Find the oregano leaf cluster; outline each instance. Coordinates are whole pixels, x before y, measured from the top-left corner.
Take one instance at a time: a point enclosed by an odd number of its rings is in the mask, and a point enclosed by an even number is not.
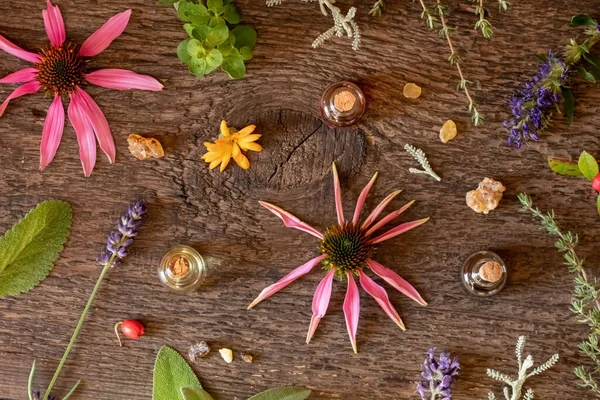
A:
[[[178,58],[187,65],[190,72],[198,77],[203,77],[219,68],[234,79],[241,78],[245,75],[246,69],[245,62],[253,59],[253,49],[257,40],[257,33],[252,27],[245,25],[239,25],[241,18],[238,10],[231,0],[181,0],[177,1],[166,0],[162,1],[174,5],[180,19],[184,24],[184,28],[189,37],[181,42],[177,49]]]

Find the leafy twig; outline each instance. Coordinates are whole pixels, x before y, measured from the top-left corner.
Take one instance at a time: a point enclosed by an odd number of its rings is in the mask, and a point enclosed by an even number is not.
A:
[[[528,370],[533,367],[533,359],[531,355],[527,355],[523,361],[523,351],[526,340],[526,336],[520,336],[517,342],[516,349],[516,354],[519,372],[517,378],[511,378],[510,376],[492,369],[487,369],[487,375],[496,380],[503,382],[508,386],[504,387],[503,393],[506,400],[520,400],[523,389],[523,386],[526,380],[545,371],[555,365],[559,358],[559,354],[555,354],[543,364],[535,368],[528,374]],[[524,400],[530,400],[534,398],[534,391],[528,388],[524,395]],[[493,392],[489,392],[488,397],[489,400],[495,400],[495,396]]]
[[[381,16],[382,13],[384,8],[385,8],[385,4],[384,0],[377,0],[373,5],[370,11],[369,12],[370,15],[375,16]]]
[[[475,30],[480,29],[482,34],[486,38],[490,38],[493,34],[492,26],[489,20],[485,18],[484,0],[479,0],[479,4],[475,7],[475,13],[479,18],[475,25]]]
[[[428,174],[439,182],[441,179],[433,170],[430,165],[425,154],[422,150],[415,147],[409,144],[404,145],[404,149],[420,163],[423,169],[424,170],[420,170],[415,168],[409,168],[409,173],[420,174]]]
[[[578,345],[581,352],[591,358],[597,366],[590,373],[583,365],[574,369],[575,374],[581,381],[581,386],[586,388],[600,398],[600,388],[594,375],[600,370],[600,349],[598,343],[600,328],[600,290],[597,277],[589,277],[584,268],[584,260],[576,254],[575,249],[578,244],[578,236],[573,234],[569,231],[563,233],[556,223],[554,211],[544,214],[538,208],[534,208],[532,198],[522,192],[518,197],[525,211],[530,212],[533,216],[541,221],[541,225],[551,234],[559,237],[555,244],[558,251],[562,254],[569,272],[575,274],[573,297],[571,311],[577,315],[579,321],[588,325],[591,332],[587,340]]]
[[[450,37],[452,33],[453,29],[447,25],[446,17],[447,7],[442,4],[440,0],[436,0],[436,5],[434,9],[430,9],[425,5],[424,0],[419,0],[423,10],[421,16],[426,19],[426,24],[431,30],[440,28],[438,32],[441,38],[446,39],[451,54],[448,59],[451,65],[455,65],[460,77],[460,81],[458,85],[458,89],[464,91],[468,101],[468,109],[472,115],[472,121],[475,126],[481,125],[484,119],[478,110],[476,102],[473,99],[469,89],[471,82],[467,80],[464,76],[461,65],[461,60]],[[438,26],[438,20],[441,24],[441,27]],[[437,17],[433,16],[437,13]]]

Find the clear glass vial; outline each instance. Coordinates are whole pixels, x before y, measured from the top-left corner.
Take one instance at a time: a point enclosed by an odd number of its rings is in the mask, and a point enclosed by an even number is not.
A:
[[[507,277],[507,269],[503,260],[495,253],[485,250],[471,254],[464,263],[461,269],[461,280],[463,285],[469,293],[479,296],[491,296],[499,292],[504,287]]]
[[[188,246],[182,245],[177,245],[166,252],[161,260],[158,270],[159,279],[162,284],[176,292],[185,293],[193,292],[201,286],[205,279],[207,270],[206,265],[201,255],[194,249]]]
[[[321,114],[324,120],[330,125],[334,127],[344,127],[356,124],[362,117],[366,108],[366,99],[361,89],[355,83],[344,81],[329,85],[322,96],[320,103]]]

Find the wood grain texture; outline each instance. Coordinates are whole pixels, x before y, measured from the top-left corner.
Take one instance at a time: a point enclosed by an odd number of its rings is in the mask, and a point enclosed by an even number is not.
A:
[[[245,80],[232,80],[220,72],[199,80],[188,74],[174,53],[185,34],[173,10],[152,0],[59,0],[70,40],[80,43],[109,17],[129,7],[134,11],[127,31],[91,63],[93,68],[119,67],[156,76],[166,87],[159,93],[88,88],[108,118],[117,144],[117,163],[111,166],[102,155],[91,178],[83,178],[74,131],[67,125],[56,159],[43,173],[38,171],[40,135],[49,101],[39,94],[14,100],[0,121],[0,231],[5,232],[30,208],[43,199],[60,198],[72,203],[75,217],[69,242],[48,279],[25,296],[0,300],[0,399],[24,400],[29,369],[34,358],[39,361],[35,386],[47,385],[100,270],[94,261],[116,219],[128,202],[141,196],[149,200],[149,218],[123,266],[109,273],[60,379],[55,393],[62,396],[79,377],[85,381],[72,400],[150,399],[154,357],[163,343],[185,353],[193,342],[207,340],[215,351],[194,368],[215,400],[241,398],[278,385],[304,385],[314,390],[314,399],[412,399],[424,352],[434,345],[460,355],[462,371],[455,399],[485,399],[488,390],[501,388],[484,374],[487,367],[515,371],[513,347],[519,334],[529,336],[528,349],[538,361],[560,351],[562,361],[550,371],[531,380],[537,398],[573,400],[586,398],[571,370],[583,360],[575,346],[587,333],[569,312],[572,281],[550,239],[529,216],[520,213],[516,193],[527,190],[542,209],[555,208],[561,227],[581,233],[581,252],[593,270],[600,260],[594,249],[600,237],[600,223],[587,181],[555,176],[546,165],[547,155],[576,157],[584,148],[597,156],[600,90],[579,80],[575,88],[577,121],[570,128],[559,115],[541,142],[517,151],[506,147],[502,120],[507,117],[506,101],[521,81],[537,69],[534,54],[564,45],[574,32],[568,23],[571,14],[597,12],[597,0],[517,0],[510,14],[498,15],[494,1],[488,1],[495,34],[491,41],[475,39],[473,14],[458,1],[450,1],[450,25],[459,27],[456,43],[468,52],[464,66],[466,78],[483,84],[475,96],[487,120],[482,128],[471,127],[463,93],[456,92],[457,72],[447,63],[448,49],[421,21],[418,3],[390,1],[383,17],[373,19],[366,14],[371,0],[342,0],[341,6],[360,6],[358,21],[363,30],[363,51],[352,52],[346,39],[337,39],[317,51],[309,47],[314,37],[329,27],[330,19],[320,15],[317,5],[291,0],[277,8],[267,8],[262,0],[237,0],[244,19],[258,30],[259,40]],[[315,254],[317,242],[303,233],[285,228],[277,218],[257,205],[258,199],[276,203],[321,229],[335,222],[330,162],[339,162],[346,213],[374,171],[382,172],[367,204],[370,208],[395,188],[405,189],[393,207],[415,198],[418,202],[402,219],[432,216],[430,223],[380,246],[376,259],[397,271],[421,291],[430,306],[422,308],[397,292],[388,291],[409,330],[401,332],[369,296],[363,294],[357,356],[351,351],[341,310],[345,286],[336,282],[330,308],[310,345],[304,344],[313,292],[322,275],[315,271],[249,312],[245,307],[266,286]],[[209,172],[201,159],[203,141],[215,139],[221,118],[236,127],[256,122],[265,151],[251,155],[252,168],[246,172],[233,167],[223,173]],[[177,242],[193,245],[206,257],[210,270],[206,285],[194,295],[178,296],[159,285],[155,270],[163,253]],[[331,131],[318,120],[318,100],[326,85],[342,79],[356,81],[366,92],[370,108],[357,130]],[[471,252],[483,249],[497,250],[510,267],[509,281],[503,292],[490,299],[475,299],[460,290],[458,268]],[[0,34],[28,50],[47,44],[41,16],[42,0],[0,1]],[[508,189],[499,208],[487,216],[475,214],[465,204],[464,195],[488,175],[503,182]],[[126,139],[129,132],[155,136],[164,143],[166,158],[141,162],[128,154]],[[119,349],[111,327],[124,318],[140,318],[147,326],[146,336]],[[406,142],[423,148],[443,182],[406,172],[415,163],[402,149]],[[257,362],[226,365],[215,350],[225,346],[255,354]],[[458,122],[459,137],[445,146],[438,139],[439,128],[449,117]],[[27,65],[4,52],[0,56],[0,77]],[[406,81],[423,86],[423,97],[413,102],[401,96]],[[0,98],[5,98],[13,87],[2,86]]]

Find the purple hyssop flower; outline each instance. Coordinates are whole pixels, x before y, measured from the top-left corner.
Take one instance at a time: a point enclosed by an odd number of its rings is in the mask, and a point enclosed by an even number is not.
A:
[[[509,131],[508,145],[520,148],[525,141],[530,139],[535,141],[539,141],[539,133],[545,129],[551,118],[553,109],[556,109],[563,100],[561,88],[568,80],[570,69],[565,64],[563,58],[550,51],[544,62],[540,64],[538,71],[530,80],[526,82],[522,90],[514,95],[508,104],[511,110],[512,116],[503,124]]]
[[[423,400],[450,400],[452,397],[452,388],[458,375],[460,367],[458,361],[458,356],[451,358],[449,353],[440,353],[439,358],[434,357],[436,348],[432,348],[427,352],[428,356],[422,366],[422,371],[421,375],[424,381],[418,382],[416,392],[420,394]]]
[[[124,258],[127,254],[126,249],[132,244],[134,236],[137,236],[138,230],[146,213],[146,206],[144,201],[136,201],[129,206],[127,211],[119,218],[116,231],[111,232],[108,237],[106,250],[102,251],[97,261],[104,266],[116,267],[120,264],[120,260]]]

